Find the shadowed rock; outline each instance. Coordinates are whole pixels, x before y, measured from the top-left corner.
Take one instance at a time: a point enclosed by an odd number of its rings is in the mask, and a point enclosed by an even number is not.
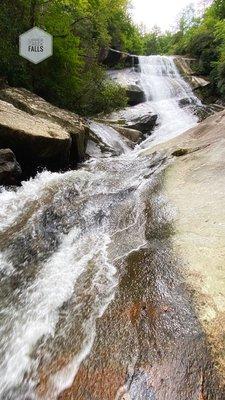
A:
[[[14,185],[18,183],[21,176],[22,172],[21,168],[19,164],[16,160],[14,153],[9,149],[1,149],[0,152],[0,185]]]
[[[70,151],[70,161],[72,165],[84,160],[88,134],[88,131],[83,119],[77,115],[67,110],[59,108],[49,103],[40,97],[22,88],[7,88],[0,91],[0,98],[12,104],[16,107],[34,116],[38,116],[58,125],[63,128],[62,133],[65,129],[72,139]]]
[[[126,88],[126,92],[128,99],[128,103],[130,106],[134,106],[141,103],[145,101],[145,95],[143,90],[137,85],[128,85]]]
[[[150,134],[154,128],[155,128],[158,116],[154,114],[150,113],[149,113],[145,115],[144,115],[129,122],[126,126],[128,128],[140,131],[144,134]]]
[[[71,143],[71,138],[68,132],[59,125],[37,116],[33,116],[23,111],[19,110],[12,105],[4,101],[0,101],[0,148],[10,148],[15,154],[20,164],[26,168],[29,176],[38,166],[46,167],[50,169],[60,169],[67,165],[68,161]]]

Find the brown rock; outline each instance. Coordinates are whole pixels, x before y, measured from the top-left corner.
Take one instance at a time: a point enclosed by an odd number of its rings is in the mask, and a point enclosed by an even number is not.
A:
[[[111,125],[113,128],[123,136],[133,142],[136,143],[140,142],[143,138],[142,132],[141,132],[137,130],[128,128],[123,126],[117,125]]]
[[[174,59],[174,61],[181,74],[183,75],[194,90],[200,88],[210,85],[210,82],[204,77],[196,76],[194,71],[193,69],[193,65],[196,61],[197,60],[188,57],[176,56]]]

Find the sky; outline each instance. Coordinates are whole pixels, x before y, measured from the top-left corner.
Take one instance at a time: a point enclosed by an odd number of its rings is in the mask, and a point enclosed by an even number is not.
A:
[[[174,28],[176,24],[176,18],[179,14],[183,8],[192,3],[196,6],[200,6],[200,4],[205,2],[202,0],[142,0],[132,0],[132,15],[134,22],[140,24],[144,24],[149,31],[155,25],[160,27],[162,31],[169,30]]]

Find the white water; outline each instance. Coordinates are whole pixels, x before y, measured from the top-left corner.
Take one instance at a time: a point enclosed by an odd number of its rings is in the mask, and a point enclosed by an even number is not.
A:
[[[145,245],[146,216],[145,207],[150,198],[156,179],[154,172],[161,167],[161,159],[142,156],[139,148],[131,151],[120,135],[112,129],[100,124],[94,124],[93,128],[109,148],[124,154],[116,157],[95,158],[84,164],[81,169],[62,174],[58,173],[43,172],[15,191],[2,190],[0,194],[0,281],[1,285],[0,298],[1,309],[0,346],[0,400],[56,399],[58,394],[71,385],[81,363],[90,352],[96,335],[96,322],[103,314],[115,295],[118,282],[118,266],[122,267],[123,262],[129,253]],[[184,97],[195,98],[190,89],[176,71],[173,61],[169,58],[150,57],[140,59],[141,69],[141,81],[148,100],[144,107],[153,106],[160,117],[160,124],[154,132],[154,141],[161,141],[180,133],[196,123],[195,117],[187,111],[179,109],[179,99]],[[43,396],[37,394],[36,387],[39,381],[40,368],[47,376],[47,385]],[[61,366],[60,361],[66,350],[70,359]],[[151,146],[148,138],[143,146]]]
[[[90,126],[93,132],[100,140],[106,147],[106,151],[107,149],[110,151],[115,154],[120,155],[120,154],[128,152],[130,149],[123,139],[122,138],[122,137],[116,130],[109,126],[100,123],[92,122]]]
[[[155,144],[163,142],[177,136],[193,126],[195,126],[198,120],[189,109],[180,107],[179,102],[180,100],[187,99],[191,104],[195,103],[199,104],[200,102],[193,93],[191,88],[184,80],[181,76],[174,62],[172,57],[162,56],[154,56],[146,57],[139,57],[140,69],[141,70],[140,79],[141,85],[145,93],[147,102],[149,102],[151,109],[159,116],[158,121],[158,126],[151,137],[142,144],[142,147],[149,147],[151,140]]]

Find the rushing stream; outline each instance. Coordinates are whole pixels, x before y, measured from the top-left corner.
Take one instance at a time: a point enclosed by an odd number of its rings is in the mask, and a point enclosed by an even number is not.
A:
[[[63,390],[71,386],[82,362],[90,355],[96,336],[96,323],[103,315],[115,298],[125,261],[129,255],[147,247],[150,239],[146,235],[146,208],[150,201],[155,202],[155,207],[159,206],[162,199],[155,196],[154,192],[160,172],[166,161],[158,156],[144,156],[139,146],[132,150],[127,145],[113,130],[104,132],[104,125],[97,125],[96,130],[112,148],[116,144],[123,154],[112,157],[93,157],[78,170],[61,173],[43,172],[14,191],[2,188],[0,195],[0,265],[1,281],[0,302],[1,306],[0,347],[0,400],[56,399]],[[183,97],[197,101],[190,88],[180,76],[171,58],[165,57],[153,56],[140,58],[140,80],[146,94],[146,107],[151,106],[159,116],[159,123],[152,137],[148,138],[141,146],[146,148],[156,142],[166,140],[177,135],[198,122],[189,109],[180,107],[179,102]],[[140,397],[131,394],[132,399],[145,399],[144,395]],[[103,397],[97,400],[108,400]]]

